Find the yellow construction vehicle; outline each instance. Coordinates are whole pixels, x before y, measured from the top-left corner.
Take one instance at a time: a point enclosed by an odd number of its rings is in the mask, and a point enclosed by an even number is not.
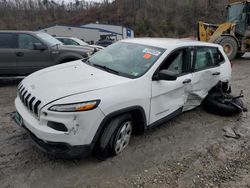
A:
[[[243,1],[235,2],[229,4],[226,9],[227,9],[227,19],[226,23],[220,24],[210,24],[199,21],[198,26],[198,40],[208,42],[215,43],[219,44],[223,46],[225,52],[231,61],[233,58],[243,56],[246,52],[250,51],[250,0]]]

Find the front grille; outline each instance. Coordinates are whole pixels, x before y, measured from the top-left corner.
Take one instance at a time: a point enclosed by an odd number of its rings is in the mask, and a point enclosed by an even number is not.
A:
[[[18,94],[23,104],[34,114],[38,117],[39,107],[39,106],[41,103],[41,101],[30,93],[21,83],[18,87]]]

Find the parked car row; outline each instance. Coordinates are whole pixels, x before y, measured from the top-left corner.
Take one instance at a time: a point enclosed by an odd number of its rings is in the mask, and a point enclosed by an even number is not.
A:
[[[194,108],[205,102],[211,110],[214,106],[219,111],[223,111],[228,107],[236,113],[242,112],[243,108],[240,98],[235,98],[230,95],[231,65],[221,46],[212,44],[188,40],[142,38],[144,39],[130,39],[117,42],[91,56],[85,56],[86,58],[69,63],[55,66],[38,71],[25,78],[18,86],[18,95],[15,101],[16,112],[13,117],[17,123],[28,131],[35,142],[42,150],[54,155],[76,157],[89,155],[93,152],[102,158],[120,154],[128,145],[133,133],[141,133],[150,128],[158,125],[184,112]],[[57,55],[60,50],[52,50]],[[60,45],[53,45],[60,49]],[[41,43],[39,47],[41,52]],[[215,104],[224,104],[219,106]]]
[[[102,47],[87,45],[72,45],[68,46],[63,44],[62,42],[46,33],[26,31],[0,31],[0,76],[27,75],[36,71],[50,66],[72,61],[75,60],[85,58],[91,55],[102,48]]]
[[[77,38],[73,37],[54,37],[63,43],[65,45],[69,45],[84,46],[89,46],[97,49],[98,50],[104,49],[104,47],[103,46],[95,45],[90,45],[87,43]]]

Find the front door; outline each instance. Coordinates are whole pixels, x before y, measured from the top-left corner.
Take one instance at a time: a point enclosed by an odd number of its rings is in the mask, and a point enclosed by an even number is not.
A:
[[[19,74],[29,74],[36,71],[51,65],[51,55],[49,50],[35,50],[34,48],[34,44],[41,44],[42,46],[42,42],[33,36],[28,34],[18,34],[17,37],[17,49],[16,47],[15,52],[17,59],[17,69]]]
[[[16,59],[13,47],[14,43],[14,41],[13,34],[9,33],[0,33],[0,75],[9,75],[16,74]]]
[[[190,64],[189,59],[189,49],[185,48],[181,49],[175,51],[168,56],[160,66],[158,71],[166,69],[175,72],[178,76],[177,80],[173,81],[166,81],[162,80],[158,81],[152,81],[152,94],[151,103],[150,120],[150,124],[162,119],[169,117],[172,115],[176,115],[181,112],[184,105],[187,99],[189,93],[191,89],[192,75],[189,71]]]

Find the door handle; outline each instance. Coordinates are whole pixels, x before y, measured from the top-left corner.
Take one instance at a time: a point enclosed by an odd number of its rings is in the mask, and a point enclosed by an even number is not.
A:
[[[221,74],[220,72],[216,72],[211,75],[216,76],[217,76]]]
[[[182,82],[184,84],[191,83],[192,80],[191,79],[187,79]]]
[[[17,51],[16,56],[20,57],[24,56],[24,53],[22,52],[18,52]]]

